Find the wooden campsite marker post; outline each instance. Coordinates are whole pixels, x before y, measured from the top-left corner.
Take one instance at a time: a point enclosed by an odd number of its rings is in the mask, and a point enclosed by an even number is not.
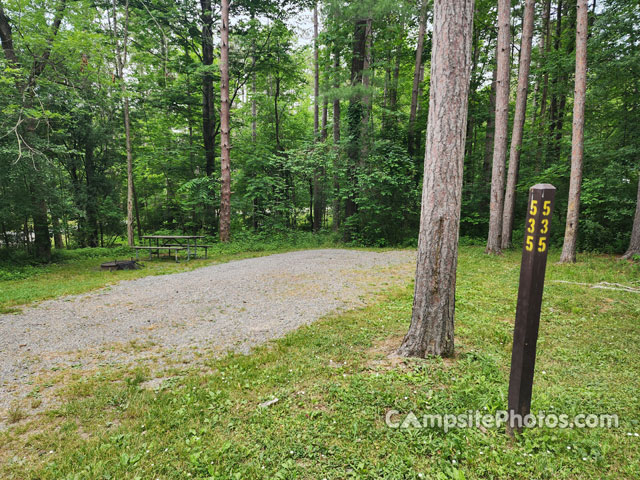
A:
[[[528,211],[526,219],[515,324],[508,398],[508,419],[507,430],[512,436],[514,431],[521,431],[524,419],[530,412],[532,389],[541,306],[548,250],[550,226],[556,190],[551,184],[537,184],[530,188],[529,194]]]

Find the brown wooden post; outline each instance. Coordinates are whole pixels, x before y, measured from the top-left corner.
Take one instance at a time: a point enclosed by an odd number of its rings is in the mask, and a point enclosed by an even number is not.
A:
[[[550,224],[553,211],[556,188],[549,184],[539,184],[530,188],[529,195],[528,211],[525,224],[524,241],[516,315],[508,397],[509,422],[506,430],[511,434],[515,431],[521,431],[524,417],[530,413],[532,389],[541,306],[549,242]]]

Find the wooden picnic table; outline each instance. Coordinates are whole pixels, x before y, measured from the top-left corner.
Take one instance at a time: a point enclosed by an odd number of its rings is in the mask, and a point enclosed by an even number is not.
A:
[[[206,238],[200,235],[145,235],[140,238],[149,241],[149,245],[135,246],[137,258],[139,250],[148,250],[151,258],[154,252],[160,257],[160,252],[167,249],[169,254],[171,254],[171,250],[175,250],[176,262],[178,261],[178,251],[183,250],[187,250],[187,260],[189,260],[193,251],[194,258],[197,258],[198,239]],[[209,245],[200,245],[200,248],[205,248],[205,259]]]

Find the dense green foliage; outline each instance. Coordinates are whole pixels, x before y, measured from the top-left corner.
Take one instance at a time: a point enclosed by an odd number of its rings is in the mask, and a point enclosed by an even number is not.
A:
[[[138,234],[165,231],[217,234],[219,202],[219,137],[218,4],[213,4],[214,60],[210,66],[203,58],[203,2],[158,0],[117,1],[116,11],[121,27],[113,34],[111,1],[2,0],[3,16],[11,29],[15,59],[11,57],[4,37],[0,67],[0,244],[27,250],[46,260],[43,244],[54,238],[59,246],[97,247],[118,243],[125,230],[127,187],[121,81],[125,82],[131,110],[136,219]],[[232,2],[231,50],[232,234],[248,231],[271,233],[286,230],[313,230],[315,213],[317,227],[339,230],[345,240],[368,245],[406,244],[417,237],[424,145],[429,89],[430,33],[428,27],[423,54],[424,74],[418,97],[415,145],[409,145],[409,121],[420,5],[414,1],[326,0],[320,3],[319,68],[319,131],[314,133],[313,94],[313,46],[307,1]],[[579,246],[584,250],[621,251],[627,247],[634,210],[640,148],[640,43],[640,11],[636,0],[610,0],[594,3],[590,14],[584,176]],[[561,242],[568,187],[575,34],[575,0],[551,1],[549,23],[545,24],[545,1],[538,2],[528,107],[518,187],[515,227],[521,229],[528,186],[541,181],[558,186],[554,242]],[[476,5],[461,230],[461,235],[483,238],[487,230],[491,151],[491,77],[495,66],[496,2],[477,0]],[[214,83],[212,133],[217,164],[206,161],[203,131],[203,81]],[[123,80],[115,72],[115,36],[119,36],[128,11],[129,63]],[[372,33],[365,38],[368,67],[354,71],[358,20],[369,19]],[[516,83],[522,4],[513,4],[512,92]],[[335,100],[340,103],[340,117],[332,118]],[[332,128],[339,121],[339,140]]]

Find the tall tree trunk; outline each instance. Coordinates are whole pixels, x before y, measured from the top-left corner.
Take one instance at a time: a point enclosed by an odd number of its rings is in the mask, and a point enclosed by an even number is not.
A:
[[[48,262],[51,258],[51,242],[49,234],[48,221],[48,211],[46,202],[43,196],[41,194],[34,197],[35,204],[32,215],[33,221],[35,257],[39,259]]]
[[[555,66],[551,84],[551,94],[549,110],[549,131],[545,155],[545,164],[549,157],[554,160],[553,155],[556,151],[555,142],[557,126],[559,106],[559,89],[558,84],[562,74],[559,67]],[[554,49],[558,55],[561,46],[562,28],[562,20],[563,0],[558,0],[557,5],[556,17],[555,34]]]
[[[473,0],[435,0],[434,9],[430,99],[425,157],[420,229],[414,298],[411,325],[398,351],[399,355],[423,357],[427,355],[453,356],[454,350],[454,309],[463,168],[470,74],[473,12]]]
[[[116,50],[116,67],[120,83],[123,100],[123,116],[125,132],[125,144],[127,160],[127,240],[130,247],[134,246],[133,207],[133,182],[132,151],[130,121],[129,102],[126,85],[124,77],[124,73],[127,63],[127,55],[129,12],[129,4],[128,0],[125,1],[125,12],[124,31],[121,45],[118,35],[117,18],[117,11],[116,0],[113,0],[113,22]]]
[[[535,0],[526,0],[524,13],[521,43],[519,72],[513,128],[512,133],[504,208],[502,223],[502,230],[501,249],[507,249],[512,247],[512,233],[515,204],[515,194],[518,174],[518,170],[526,112],[527,98],[531,57]]]
[[[495,132],[490,200],[490,213],[489,228],[486,253],[495,254],[501,254],[502,219],[504,200],[505,167],[506,159],[509,100],[510,48],[510,0],[498,0],[498,40],[497,63],[496,103],[495,120]]]
[[[137,228],[138,240],[141,241],[142,239],[142,232],[140,215],[140,211],[137,193],[135,188],[135,184],[136,183],[132,182],[133,188],[134,208],[135,212],[136,224]]]
[[[575,91],[573,113],[573,120],[571,166],[569,197],[564,241],[560,262],[565,263],[571,263],[576,261],[576,251],[578,228],[584,145],[584,121],[586,86],[587,54],[587,41],[588,11],[587,0],[577,0],[576,50]]]
[[[202,122],[203,140],[205,152],[205,169],[206,175],[210,177],[215,174],[215,131],[216,127],[214,97],[213,75],[209,67],[213,64],[213,55],[214,51],[213,42],[213,29],[212,6],[211,0],[200,0],[202,12],[202,63],[206,70],[202,76]]]
[[[356,181],[355,169],[359,166],[362,146],[362,126],[366,107],[358,87],[362,85],[365,60],[368,28],[369,21],[365,19],[360,19],[355,21],[352,51],[351,78],[351,85],[354,90],[351,96],[348,111],[349,142],[347,146],[347,154],[349,162],[347,168],[349,179],[348,193],[345,202],[345,221],[356,212],[355,195],[357,186]],[[345,238],[349,239],[350,233],[345,231]]]
[[[59,218],[56,216],[52,215],[52,226],[54,241],[54,245],[56,250],[64,248],[64,244],[62,234]]]
[[[229,75],[229,0],[221,0],[221,44],[220,48],[221,96],[221,117],[220,122],[221,130],[221,193],[220,214],[219,233],[220,241],[224,242],[228,242],[230,238],[230,217],[231,213],[230,204],[231,191],[230,164],[230,124]]]
[[[484,147],[483,164],[483,177],[486,184],[488,184],[491,180],[491,164],[494,145],[495,125],[496,92],[497,76],[497,69],[494,68],[492,76],[492,81],[489,94],[489,114],[486,127]]]
[[[635,256],[640,254],[640,175],[639,177],[637,197],[637,201],[631,236],[629,246],[622,258],[627,259],[631,259]]]
[[[252,137],[252,142],[255,144],[257,140],[257,102],[256,98],[257,94],[256,81],[256,74],[257,73],[253,72],[252,77],[252,90],[251,111],[252,121],[251,125]]]
[[[541,35],[541,58],[544,62],[544,66],[542,92],[540,102],[539,124],[535,125],[535,115],[533,125],[537,132],[536,159],[536,169],[538,172],[544,167],[544,157],[542,152],[544,132],[546,128],[546,114],[549,79],[547,59],[550,48],[551,39],[550,34],[550,18],[551,0],[546,0],[543,15],[543,31]]]
[[[411,101],[409,121],[408,132],[408,154],[412,157],[415,152],[415,125],[417,114],[419,88],[420,86],[422,66],[422,58],[424,46],[424,41],[427,19],[427,0],[422,0],[422,4],[421,8],[417,43]]]
[[[132,155],[132,151],[130,127],[129,104],[128,98],[125,96],[124,103],[124,113],[125,133],[127,164],[127,237],[129,246],[133,246],[135,242],[134,237],[134,228],[133,224],[134,210],[133,203],[134,205]],[[126,95],[126,88],[122,82],[123,94]]]
[[[320,125],[319,114],[319,62],[318,57],[319,53],[318,48],[318,12],[316,3],[313,12],[313,22],[314,28],[313,41],[314,63],[314,141],[318,142]],[[318,232],[322,225],[322,215],[324,208],[322,197],[322,191],[321,170],[319,165],[315,165],[314,168],[312,185],[310,213],[312,217],[312,228],[313,232]]]
[[[318,17],[317,4],[315,4],[313,11],[313,46],[314,68],[314,138],[317,139],[319,132],[319,72],[318,49]]]
[[[341,112],[340,98],[336,95],[333,100],[333,109],[332,113],[333,127],[333,138],[335,155],[334,160],[334,171],[333,180],[334,192],[333,215],[333,221],[332,226],[335,232],[339,229],[341,221],[340,185],[337,173],[339,166],[339,145],[341,137],[340,128],[341,124],[340,120]],[[338,45],[335,45],[333,55],[334,90],[338,90],[340,86],[340,51]]]
[[[364,94],[362,99],[363,107],[363,114],[362,118],[360,139],[361,143],[361,149],[359,162],[359,166],[363,166],[365,161],[368,156],[370,140],[369,130],[370,131],[369,125],[372,109],[372,103],[370,87],[373,81],[374,72],[372,68],[372,49],[373,45],[372,24],[372,19],[368,17],[366,26],[364,60],[363,65],[362,84],[364,88]],[[394,96],[391,101],[392,107],[395,110],[397,102],[397,83]],[[397,75],[394,72],[394,77]]]
[[[85,240],[86,245],[90,247],[98,247],[98,198],[99,194],[95,176],[94,146],[93,133],[88,131],[85,138],[85,156],[84,161],[85,171],[86,193],[85,213],[86,215],[86,232],[84,232]]]

